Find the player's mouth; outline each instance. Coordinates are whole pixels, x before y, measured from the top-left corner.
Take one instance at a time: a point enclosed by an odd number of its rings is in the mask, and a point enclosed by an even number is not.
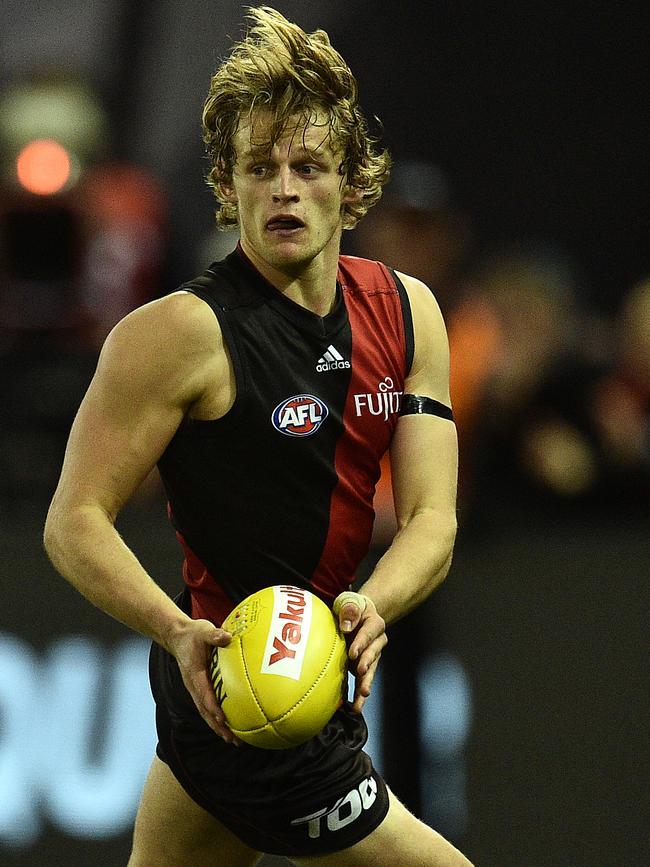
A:
[[[284,214],[273,216],[266,224],[266,229],[274,234],[284,237],[289,237],[299,232],[305,225],[302,220],[292,215]]]

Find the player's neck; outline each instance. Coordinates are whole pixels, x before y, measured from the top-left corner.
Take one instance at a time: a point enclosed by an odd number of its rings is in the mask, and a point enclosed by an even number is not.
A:
[[[305,264],[297,264],[295,268],[289,266],[278,267],[261,256],[242,239],[242,250],[262,276],[288,298],[320,316],[324,316],[331,312],[336,302],[336,286],[338,267],[338,248],[323,251],[316,257]]]
[[[337,272],[335,268],[328,276],[322,274],[310,275],[304,275],[287,283],[280,291],[294,302],[322,317],[330,313],[333,309],[336,302],[336,278]]]

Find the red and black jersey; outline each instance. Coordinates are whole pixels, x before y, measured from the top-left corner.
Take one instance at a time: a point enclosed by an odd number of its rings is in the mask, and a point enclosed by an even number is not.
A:
[[[264,279],[239,248],[224,260],[213,264],[203,276],[183,286],[207,302],[218,318],[234,367],[237,388],[234,404],[224,417],[211,421],[185,419],[160,459],[159,467],[169,502],[170,515],[185,552],[184,578],[192,594],[192,614],[219,623],[236,603],[254,591],[273,584],[288,583],[308,588],[329,602],[350,585],[370,543],[374,514],[372,505],[382,457],[388,447],[398,418],[401,396],[413,356],[413,330],[408,297],[396,274],[380,263],[347,256],[340,257],[337,281],[337,299],[333,311],[323,318],[290,300]]]

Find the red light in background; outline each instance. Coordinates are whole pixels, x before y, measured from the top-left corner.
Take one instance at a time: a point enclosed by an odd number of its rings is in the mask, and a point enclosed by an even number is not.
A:
[[[45,139],[30,142],[19,153],[16,162],[16,171],[19,182],[27,191],[39,195],[50,195],[63,191],[71,177],[72,167],[70,156],[63,146],[53,140]]]

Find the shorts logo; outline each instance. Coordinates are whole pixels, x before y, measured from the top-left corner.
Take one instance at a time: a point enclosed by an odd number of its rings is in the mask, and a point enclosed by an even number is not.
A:
[[[352,789],[344,796],[338,799],[332,808],[325,807],[309,815],[301,817],[292,821],[290,825],[307,825],[309,839],[319,839],[323,830],[335,832],[354,822],[365,811],[370,809],[375,802],[377,795],[377,782],[372,776],[362,781],[358,787]]]
[[[328,408],[319,398],[308,394],[301,394],[289,398],[283,401],[274,409],[271,417],[272,423],[276,430],[288,436],[302,437],[309,436],[316,432],[328,415]]]
[[[312,608],[312,599],[300,588],[283,585],[274,587],[274,598],[273,613],[268,633],[261,671],[266,674],[275,674],[299,681],[311,624]]]

